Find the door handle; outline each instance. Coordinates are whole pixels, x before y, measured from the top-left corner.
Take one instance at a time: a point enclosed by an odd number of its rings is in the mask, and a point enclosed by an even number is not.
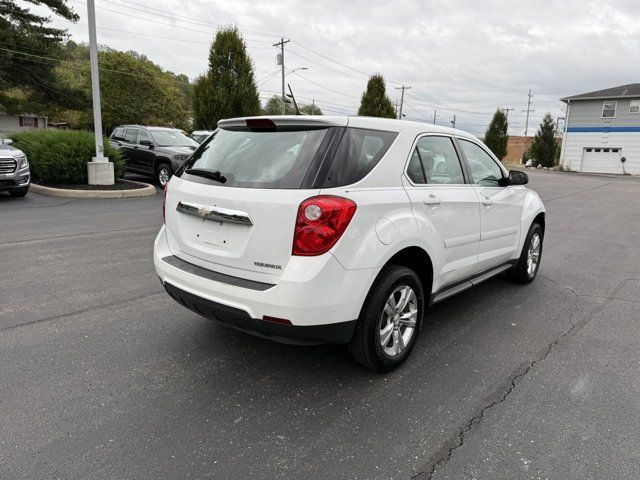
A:
[[[441,199],[438,197],[432,194],[431,193],[428,197],[423,199],[423,203],[426,205],[438,205],[441,203]]]
[[[483,197],[481,201],[482,204],[486,206],[490,206],[494,203],[492,199],[488,197]]]

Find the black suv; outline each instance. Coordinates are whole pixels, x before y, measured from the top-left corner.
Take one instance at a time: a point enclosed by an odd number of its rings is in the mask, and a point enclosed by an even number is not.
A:
[[[154,176],[159,185],[164,187],[175,170],[185,161],[190,158],[193,152],[200,144],[188,137],[180,129],[134,125],[123,125],[116,128],[110,136],[110,142],[122,151],[125,159],[125,170],[141,174]]]

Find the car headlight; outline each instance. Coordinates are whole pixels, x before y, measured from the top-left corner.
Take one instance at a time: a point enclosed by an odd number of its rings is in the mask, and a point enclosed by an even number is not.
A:
[[[187,154],[176,154],[175,156],[174,154],[174,159],[181,162],[185,161],[190,158],[191,155]]]
[[[20,155],[16,157],[15,158],[15,159],[19,166],[19,169],[24,169],[29,167],[29,164],[26,156],[24,155]]]

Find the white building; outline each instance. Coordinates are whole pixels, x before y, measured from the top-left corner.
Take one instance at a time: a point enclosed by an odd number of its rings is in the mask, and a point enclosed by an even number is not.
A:
[[[23,130],[38,128],[47,128],[47,117],[39,115],[33,114],[12,115],[0,110],[0,133],[5,132],[15,132]]]
[[[568,97],[559,99],[567,104],[566,120],[560,162],[564,169],[573,171],[640,175],[640,82]]]

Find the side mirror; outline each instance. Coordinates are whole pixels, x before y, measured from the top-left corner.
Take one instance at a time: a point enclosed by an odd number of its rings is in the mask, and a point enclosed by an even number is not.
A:
[[[152,141],[143,139],[144,140],[140,140],[140,145],[148,146],[152,147],[154,146]]]
[[[526,185],[529,181],[527,173],[525,172],[514,170],[509,171],[508,184],[511,185]]]
[[[11,139],[3,139],[3,143],[7,145],[11,145],[13,144],[13,140]]]

